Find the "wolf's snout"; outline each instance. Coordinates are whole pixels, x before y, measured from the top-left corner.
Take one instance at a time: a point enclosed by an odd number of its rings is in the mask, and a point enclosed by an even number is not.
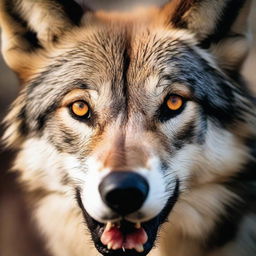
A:
[[[136,210],[140,209],[147,197],[149,190],[149,186],[147,181],[140,175],[136,173],[129,171],[115,171],[105,177],[102,181],[99,186],[99,191],[103,201],[113,210],[118,213],[124,216],[131,213],[136,211]]]

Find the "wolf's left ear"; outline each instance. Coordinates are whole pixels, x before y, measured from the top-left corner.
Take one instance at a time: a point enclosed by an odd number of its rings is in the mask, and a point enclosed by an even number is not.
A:
[[[2,32],[2,52],[6,62],[19,76],[22,80],[26,80],[35,62],[40,59],[38,56],[44,54],[44,50],[48,48],[53,44],[59,40],[64,33],[73,27],[79,25],[85,11],[77,2],[70,0],[0,0],[0,25]]]
[[[179,29],[185,29],[195,34],[201,46],[210,50],[215,56],[221,66],[228,71],[237,71],[240,67],[248,53],[249,45],[247,34],[247,22],[251,0],[171,0],[163,9],[165,17],[169,16],[167,22],[173,27]]]

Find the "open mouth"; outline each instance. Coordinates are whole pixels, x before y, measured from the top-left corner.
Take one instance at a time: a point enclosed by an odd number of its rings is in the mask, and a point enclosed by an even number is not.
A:
[[[102,224],[87,216],[86,218],[87,224],[91,232],[94,243],[98,251],[103,255],[113,256],[117,256],[143,255],[147,255],[153,246],[154,241],[156,237],[158,226],[158,221],[156,220],[147,222],[140,224],[135,224],[124,220],[117,223],[112,223]]]
[[[133,249],[140,253],[144,251],[144,244],[147,242],[148,238],[147,234],[142,226],[139,222],[135,224],[125,221],[121,221],[116,223],[108,222],[104,228],[104,230],[102,234],[101,239],[102,244],[106,245],[109,250],[118,250],[122,249],[125,253],[126,250],[133,250]]]
[[[83,205],[79,189],[76,190],[76,197],[79,205],[82,210],[87,225],[91,233],[91,236],[96,248],[102,255],[107,256],[144,256],[148,254],[154,245],[158,231],[160,227],[166,220],[169,214],[178,198],[179,184],[178,180],[177,180],[174,193],[170,197],[167,203],[161,212],[157,216],[150,220],[145,222],[141,222],[133,223],[128,221],[124,218],[119,221],[115,222],[100,223],[94,219],[88,214]]]

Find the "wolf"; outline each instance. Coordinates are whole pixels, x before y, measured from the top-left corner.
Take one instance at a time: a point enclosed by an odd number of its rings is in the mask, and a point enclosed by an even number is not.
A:
[[[7,64],[19,77],[21,89],[4,121],[6,129],[3,139],[6,146],[18,151],[12,169],[19,174],[19,181],[24,188],[34,221],[51,256],[89,256],[101,254],[105,256],[143,256],[147,255],[176,256],[256,256],[256,115],[255,100],[240,73],[241,68],[249,49],[246,20],[250,9],[250,1],[236,0],[173,0],[160,7],[139,8],[128,13],[118,12],[95,11],[72,0],[0,0],[0,22],[2,33],[2,52]]]

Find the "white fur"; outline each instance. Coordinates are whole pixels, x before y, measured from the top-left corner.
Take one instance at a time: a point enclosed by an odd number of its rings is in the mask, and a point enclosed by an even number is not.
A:
[[[126,219],[132,222],[145,221],[149,220],[158,215],[166,204],[168,199],[174,190],[175,188],[175,177],[171,177],[174,181],[173,186],[168,188],[166,183],[166,179],[164,179],[163,175],[160,171],[159,161],[156,157],[148,160],[148,166],[150,166],[150,169],[140,168],[133,171],[143,176],[148,181],[149,185],[149,194],[145,202],[142,207],[138,211],[127,216]],[[101,169],[101,164],[94,159],[90,157],[88,164],[89,168],[84,181],[82,196],[83,205],[87,211],[92,217],[100,222],[107,222],[107,219],[104,219],[105,214],[109,215],[113,213],[111,209],[104,203],[100,195],[99,190],[99,186],[101,182],[106,175],[110,173],[110,169]],[[142,214],[145,216],[142,218],[138,218]],[[115,221],[119,219],[119,218],[112,220]],[[169,176],[172,176],[170,172]]]

